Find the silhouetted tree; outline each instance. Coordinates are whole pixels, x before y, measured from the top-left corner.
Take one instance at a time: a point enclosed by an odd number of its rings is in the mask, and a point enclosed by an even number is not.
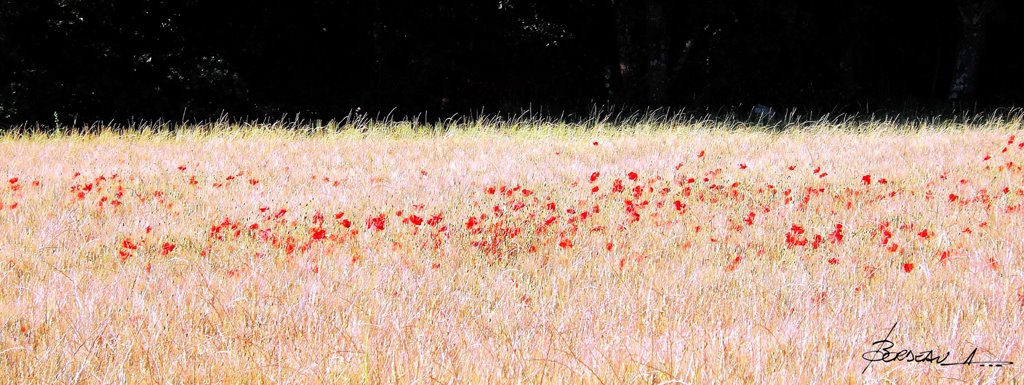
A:
[[[0,124],[165,118],[170,120],[215,118],[225,114],[241,118],[278,118],[287,113],[309,118],[337,118],[356,108],[373,114],[440,119],[467,112],[519,112],[526,107],[554,114],[587,112],[595,105],[612,103],[633,108],[676,106],[719,110],[761,104],[776,109],[799,107],[825,110],[930,106],[1003,106],[1024,104],[1024,57],[1015,38],[1024,35],[1024,24],[1015,16],[1024,12],[1024,3],[992,0],[933,0],[830,2],[803,0],[440,0],[427,2],[334,0],[253,1],[145,0],[0,0]]]
[[[961,21],[961,31],[956,56],[955,72],[949,92],[948,99],[951,103],[957,103],[974,98],[978,80],[978,69],[986,39],[987,18],[996,4],[996,0],[955,0]]]

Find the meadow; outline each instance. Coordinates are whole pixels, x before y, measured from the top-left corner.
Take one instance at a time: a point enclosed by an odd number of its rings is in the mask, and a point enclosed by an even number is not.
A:
[[[61,132],[11,132],[0,140],[0,383],[80,384],[306,383],[399,384],[501,383],[672,384],[749,383],[1022,383],[1021,364],[995,366],[869,361],[864,358],[891,329],[892,360],[900,350],[951,352],[947,362],[962,361],[976,348],[975,361],[1023,361],[1024,263],[1024,125],[1020,119],[992,119],[969,123],[815,122],[778,127],[712,121],[510,125],[468,122],[444,129],[400,123],[309,126],[209,124],[169,131],[158,127]]]

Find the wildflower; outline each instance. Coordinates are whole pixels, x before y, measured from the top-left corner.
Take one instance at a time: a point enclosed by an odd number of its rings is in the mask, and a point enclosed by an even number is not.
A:
[[[754,212],[749,212],[747,216],[744,220],[744,221],[748,226],[752,226],[753,225],[753,221],[756,215]]]
[[[166,256],[170,253],[174,251],[176,246],[174,244],[167,242],[166,242],[162,245],[161,250],[161,254],[162,256]]]
[[[367,229],[374,229],[378,231],[382,231],[384,229],[386,221],[386,215],[382,213],[377,216],[366,219]]]
[[[420,217],[415,215],[411,215],[411,216],[407,218],[410,223],[416,226],[418,226],[422,224],[423,220],[424,219]]]
[[[568,249],[573,247],[573,243],[571,240],[567,239],[562,239],[559,243],[559,247],[563,248],[564,249]]]
[[[835,224],[835,230],[831,233],[829,235],[830,242],[837,244],[842,242],[844,237],[843,228],[843,224]]]
[[[326,237],[326,231],[322,228],[315,228],[311,230],[311,239],[314,240],[324,240]]]
[[[131,238],[125,238],[122,242],[122,248],[130,250],[136,250],[138,245],[134,243]]]
[[[615,179],[613,182],[612,192],[615,193],[620,193],[624,191],[623,181],[619,179]]]

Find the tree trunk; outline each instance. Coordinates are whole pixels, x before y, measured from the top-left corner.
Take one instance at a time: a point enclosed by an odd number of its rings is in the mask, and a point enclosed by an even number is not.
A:
[[[379,2],[375,2],[372,11],[372,27],[373,59],[374,67],[377,80],[376,88],[379,89],[383,87],[384,79],[383,67],[385,51],[383,45],[385,37],[385,26],[383,20],[384,15]]]
[[[667,103],[668,56],[668,35],[663,6],[660,0],[645,0],[646,21],[647,69],[647,104],[659,106]]]
[[[614,0],[615,11],[617,58],[617,70],[621,83],[620,91],[617,99],[621,103],[631,103],[635,101],[640,92],[637,73],[639,68],[639,53],[636,48],[635,39],[635,29],[637,17],[637,9],[631,0],[627,0]]]
[[[986,37],[986,19],[995,2],[991,0],[957,0],[957,5],[961,16],[962,28],[957,50],[953,78],[947,100],[954,105],[973,99],[976,90],[978,81],[978,69],[981,56]]]

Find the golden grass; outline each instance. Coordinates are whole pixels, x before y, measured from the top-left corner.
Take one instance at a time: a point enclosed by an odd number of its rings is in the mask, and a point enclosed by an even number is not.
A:
[[[295,130],[280,127],[200,126],[174,132],[157,129],[121,132],[7,134],[0,147],[0,383],[691,383],[960,383],[1021,383],[1020,364],[999,368],[899,362],[868,364],[861,356],[898,321],[893,349],[952,351],[951,362],[979,348],[975,360],[1023,360],[1024,250],[1024,153],[1020,119],[963,125],[816,123],[781,131],[704,122],[617,127],[541,124],[513,127],[466,125],[445,131],[400,124]],[[384,229],[377,231],[368,220],[384,213]]]

